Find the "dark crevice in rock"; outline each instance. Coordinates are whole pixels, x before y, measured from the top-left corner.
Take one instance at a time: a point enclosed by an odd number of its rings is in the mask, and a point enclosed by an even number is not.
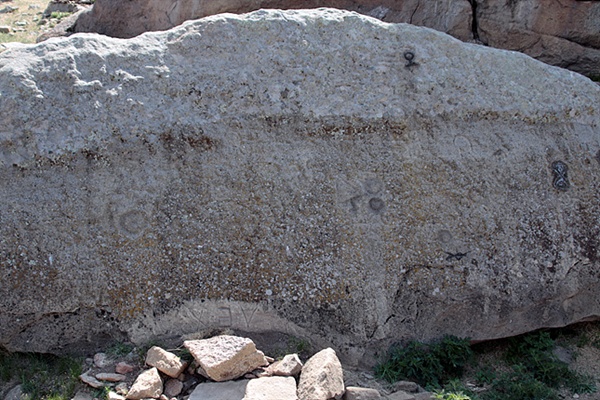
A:
[[[480,41],[480,39],[478,31],[478,27],[477,8],[477,1],[475,0],[469,0],[470,5],[471,3],[472,13],[472,19],[471,30],[473,35],[473,39],[477,41]]]

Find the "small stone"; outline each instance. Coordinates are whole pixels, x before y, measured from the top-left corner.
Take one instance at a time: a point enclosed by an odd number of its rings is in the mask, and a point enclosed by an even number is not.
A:
[[[183,388],[183,382],[180,381],[176,379],[171,379],[167,380],[164,386],[164,394],[170,398],[173,397],[177,396],[182,392]]]
[[[128,392],[129,388],[126,382],[124,382],[117,384],[115,387],[115,391],[119,394],[125,396]]]
[[[115,367],[115,371],[116,373],[125,375],[135,370],[135,367],[125,362],[118,362]]]
[[[143,372],[139,375],[126,395],[126,399],[135,400],[140,400],[146,398],[159,398],[162,393],[163,387],[162,381],[158,372],[157,368],[154,367]]]
[[[14,23],[14,25],[22,27],[28,25],[28,22],[26,21],[18,21]]]
[[[0,33],[5,33],[5,34],[10,32],[10,27],[8,26],[0,26]]]
[[[123,381],[127,378],[125,375],[113,373],[99,373],[95,375],[96,379],[101,380],[99,381],[119,382]]]
[[[419,388],[418,384],[414,382],[408,381],[400,381],[395,384],[394,385],[394,391],[402,391],[411,393],[415,393],[418,392]]]
[[[275,359],[271,357],[267,356],[265,356],[265,358],[267,361],[267,362],[271,364],[272,363],[276,360]]]
[[[10,13],[14,12],[18,10],[18,7],[15,7],[7,6],[2,9],[0,9],[0,13]]]
[[[119,394],[112,391],[110,391],[107,396],[108,400],[125,400],[125,397]]]
[[[416,400],[414,395],[403,391],[397,391],[387,396],[387,400]]]
[[[96,355],[95,353],[93,360],[94,360],[94,364],[99,368],[104,368],[108,366],[112,363],[112,360],[104,353],[97,353]]]
[[[163,395],[160,395],[159,400],[169,400],[169,399],[165,394],[161,394]]]
[[[178,356],[157,346],[154,346],[148,350],[146,358],[146,364],[155,367],[160,371],[171,377],[176,378],[184,371],[187,366],[187,364],[181,360]]]
[[[282,360],[278,362],[273,364],[268,368],[272,375],[281,376],[297,376],[301,372],[303,365],[300,359],[297,354],[291,354],[285,356]]]
[[[22,389],[22,385],[17,385],[11,389],[6,395],[4,399],[7,400],[21,400],[23,394]]]
[[[81,390],[77,392],[71,400],[95,400],[93,396],[89,393],[87,391]],[[22,400],[20,397],[18,400]],[[4,399],[7,400],[9,399]]]
[[[367,400],[380,399],[381,397],[380,392],[374,389],[358,387],[346,387],[346,391],[343,398],[345,400]]]
[[[247,384],[244,400],[296,400],[298,399],[296,391],[296,380],[292,377],[265,377],[252,380]]]
[[[91,371],[87,371],[79,376],[80,380],[86,384],[94,388],[101,388],[105,385],[94,377],[88,374]]]
[[[247,379],[253,379],[258,378],[256,377],[258,376],[253,373],[248,373],[244,375],[244,378]]]
[[[416,400],[430,400],[435,398],[433,393],[429,392],[422,392],[420,393],[414,393],[413,395],[415,399]]]

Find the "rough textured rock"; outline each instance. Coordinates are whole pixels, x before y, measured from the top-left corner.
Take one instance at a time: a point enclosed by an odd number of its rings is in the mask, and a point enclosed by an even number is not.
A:
[[[251,339],[227,335],[221,335],[212,338],[200,340],[189,340],[184,342],[184,346],[188,349],[196,361],[199,367],[198,371],[203,375],[218,382],[230,380],[241,377],[259,367],[269,365],[263,353],[257,350]]]
[[[341,399],[345,391],[344,387],[343,372],[341,364],[334,349],[328,348],[318,352],[309,359],[304,366],[301,373],[298,385],[298,398],[301,400],[318,400]]]
[[[523,52],[544,62],[573,70],[588,75],[600,76],[600,1],[565,1],[545,0],[525,1],[483,0],[478,2],[476,10],[477,31],[480,38],[486,45]]]
[[[92,9],[80,14],[73,28],[74,32],[96,32],[115,37],[126,38],[132,37],[148,31],[166,30],[187,21],[221,13],[243,13],[263,9],[300,9],[324,7],[335,7],[359,12],[389,22],[405,22],[430,27],[450,34],[464,40],[472,39],[472,8],[468,0],[451,2],[440,0],[424,2],[420,0],[407,0],[399,2],[391,0],[227,0],[96,0]]]
[[[244,16],[222,15],[187,23],[170,31],[146,34],[127,41],[86,34],[5,50],[0,58],[0,344],[12,350],[54,352],[90,344],[121,332],[136,343],[216,327],[252,332],[274,331],[309,338],[319,346],[333,345],[346,360],[372,360],[374,351],[399,338],[426,340],[449,334],[480,340],[509,336],[539,328],[560,326],[600,316],[599,274],[600,190],[600,87],[578,74],[545,65],[521,54],[467,44],[435,31],[402,24],[388,24],[353,13],[320,9],[316,11],[261,11]]]
[[[271,374],[277,376],[296,376],[301,372],[303,365],[300,359],[297,354],[288,354],[281,360],[274,363],[269,366],[268,371]]]
[[[239,381],[200,383],[191,394],[188,400],[243,400],[248,382],[248,380],[239,380]]]
[[[181,360],[178,356],[157,346],[154,346],[148,350],[145,362],[149,365],[155,367],[160,371],[173,378],[177,378],[186,368],[187,364]]]
[[[296,380],[292,377],[264,377],[250,380],[247,385],[245,393],[244,400],[296,400],[298,399],[296,391]]]
[[[150,369],[142,372],[138,376],[127,393],[126,398],[130,400],[138,400],[148,398],[158,398],[161,396],[163,389],[163,383],[158,372],[157,368],[154,367]]]
[[[345,392],[343,399],[346,400],[372,400],[381,398],[380,392],[374,389],[358,387],[346,387]]]

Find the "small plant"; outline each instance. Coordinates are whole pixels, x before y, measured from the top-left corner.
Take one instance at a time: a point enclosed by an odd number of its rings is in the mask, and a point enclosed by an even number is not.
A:
[[[55,19],[59,19],[59,20],[71,15],[73,13],[69,12],[63,12],[55,11],[50,14],[51,19],[52,18]]]
[[[113,345],[108,348],[105,352],[110,355],[113,356],[118,357],[122,357],[127,355],[132,352],[135,348],[133,345],[126,343],[119,342],[115,342]]]
[[[563,385],[576,393],[587,393],[595,391],[592,378],[581,375],[569,369],[568,365],[557,358],[552,351],[555,347],[555,343],[548,332],[540,331],[511,339],[506,355],[506,360],[511,364],[517,366],[531,374],[533,378],[552,388],[558,388]]]
[[[444,390],[440,390],[442,391],[438,391],[433,394],[433,399],[440,400],[471,400],[471,397],[464,394],[465,393],[459,392],[447,392]]]
[[[412,380],[426,387],[439,388],[451,379],[461,377],[466,364],[471,358],[473,354],[468,339],[462,339],[452,336],[446,336],[441,341],[428,344],[415,341],[409,343],[405,346],[395,346],[389,351],[388,359],[376,367],[376,374],[381,378],[393,382],[403,379]]]
[[[488,366],[486,366],[476,371],[475,375],[475,379],[478,384],[482,385],[491,384],[495,381],[496,377],[496,376],[495,372]]]
[[[499,379],[495,381],[490,391],[484,393],[481,397],[485,400],[504,400],[508,399],[515,400],[559,400],[558,394],[554,390],[538,380],[529,372],[525,368],[519,367],[510,372],[503,374]]]

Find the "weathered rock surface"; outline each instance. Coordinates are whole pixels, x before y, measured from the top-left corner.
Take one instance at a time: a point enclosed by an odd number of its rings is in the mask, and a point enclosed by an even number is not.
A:
[[[177,378],[186,368],[187,364],[181,360],[178,356],[157,346],[154,346],[148,350],[145,362],[149,365],[155,367],[160,371],[173,378]]]
[[[275,376],[271,377],[265,377],[251,380],[247,383],[244,400],[296,400],[298,399],[296,391],[296,380],[292,377],[286,377]]]
[[[486,44],[495,47],[520,51],[549,64],[567,68],[588,75],[600,76],[600,1],[562,1],[546,0],[524,1],[484,0],[477,2],[476,17],[479,38]]]
[[[334,349],[328,348],[318,352],[309,359],[304,366],[301,373],[298,385],[298,398],[301,400],[318,400],[341,399],[345,391],[342,367]]]
[[[122,40],[88,34],[5,50],[0,56],[0,344],[12,350],[57,352],[123,332],[135,343],[218,326],[248,332],[277,331],[335,345],[341,357],[368,362],[373,351],[398,338],[426,340],[449,334],[481,340],[513,335],[538,328],[564,325],[600,316],[599,269],[600,193],[600,88],[582,76],[537,62],[525,55],[465,44],[435,31],[402,24],[388,24],[353,13],[321,9],[317,11],[261,11],[244,16],[222,15],[188,23],[173,30]]]
[[[198,371],[203,375],[218,382],[230,380],[238,378],[260,367],[269,365],[263,353],[257,350],[251,339],[227,335],[221,335],[212,338],[200,340],[189,340],[184,342],[184,347],[188,349],[199,366]]]
[[[163,383],[158,372],[157,368],[154,367],[139,374],[125,397],[130,400],[138,400],[148,398],[159,398],[163,391]]]

